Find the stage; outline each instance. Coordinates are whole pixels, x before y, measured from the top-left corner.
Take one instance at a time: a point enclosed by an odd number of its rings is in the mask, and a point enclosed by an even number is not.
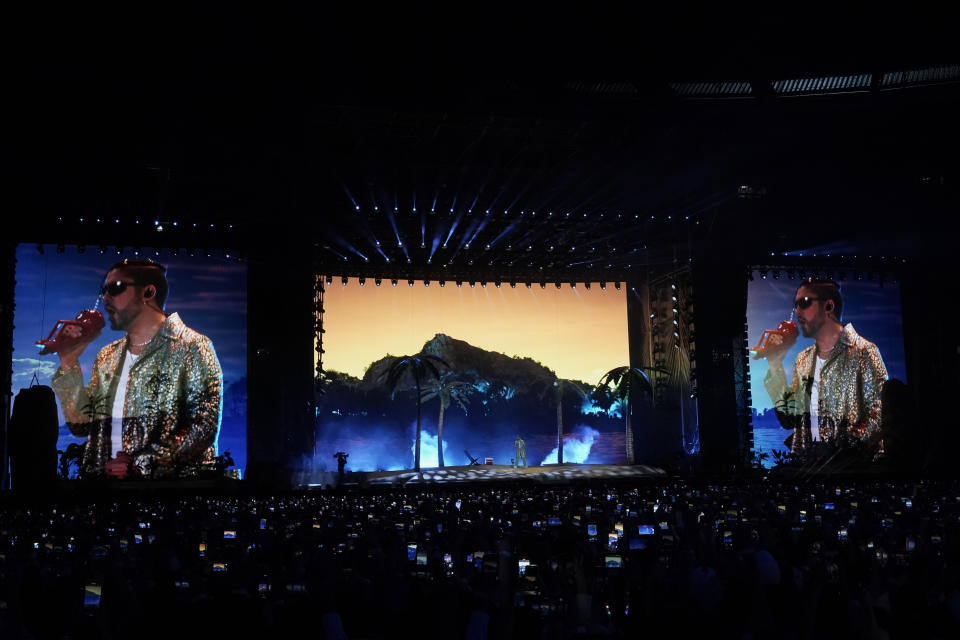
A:
[[[498,482],[526,482],[538,484],[560,484],[588,480],[601,480],[620,481],[644,478],[661,478],[667,476],[663,469],[647,465],[564,464],[523,467],[515,468],[510,465],[474,465],[425,468],[419,472],[410,470],[347,473],[344,484],[348,486],[393,486]]]

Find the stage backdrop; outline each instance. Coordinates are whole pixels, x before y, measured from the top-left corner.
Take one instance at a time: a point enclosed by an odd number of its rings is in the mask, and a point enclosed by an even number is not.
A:
[[[427,352],[443,358],[439,380],[430,380],[422,397],[422,467],[437,467],[441,446],[445,465],[461,465],[491,457],[496,464],[511,464],[517,434],[524,438],[528,465],[557,462],[557,420],[562,420],[565,435],[564,462],[591,463],[625,463],[625,423],[618,404],[610,397],[592,391],[606,371],[628,364],[626,288],[571,286],[508,284],[458,287],[450,280],[442,288],[437,281],[393,284],[352,278],[344,286],[339,276],[326,286],[324,301],[323,367],[326,373],[325,392],[319,404],[316,465],[336,469],[333,455],[340,450],[349,454],[347,470],[392,470],[413,467],[417,399],[407,377],[394,389],[387,388],[384,373],[396,356]],[[442,420],[442,444],[436,438]]]
[[[165,305],[167,313],[177,312],[187,326],[209,337],[212,341],[223,371],[223,406],[218,443],[218,455],[228,451],[241,473],[246,464],[246,265],[224,258],[157,255],[152,252],[135,255],[132,250],[119,254],[113,251],[103,254],[95,250],[79,253],[76,247],[68,247],[60,254],[49,244],[42,255],[35,245],[19,245],[17,255],[12,393],[29,386],[35,373],[40,384],[48,385],[59,364],[57,354],[39,355],[35,341],[46,337],[58,320],[72,319],[83,309],[93,308],[108,267],[125,258],[151,258],[166,265],[170,291]],[[80,361],[85,381],[89,381],[93,361],[100,348],[122,337],[122,332],[111,330],[108,323],[98,338],[84,352]],[[67,428],[62,411],[58,406],[60,431],[57,448],[63,452],[70,443],[82,443],[87,439],[74,437]]]
[[[867,280],[846,279],[839,281],[843,304],[843,323],[852,323],[858,334],[877,345],[890,377],[906,382],[900,290],[896,283]],[[759,271],[755,271],[748,287],[747,319],[749,346],[756,345],[765,329],[776,329],[781,321],[796,319],[791,309],[800,281],[781,277],[775,280],[769,273],[764,279]],[[767,360],[750,358],[749,364],[754,432],[754,452],[769,454],[762,464],[769,467],[773,465],[772,450],[787,450],[784,441],[793,431],[781,428],[773,409],[773,403],[762,383],[768,370]],[[800,352],[813,344],[813,338],[804,338],[802,334],[788,352],[783,362],[788,382],[792,379],[794,361]]]

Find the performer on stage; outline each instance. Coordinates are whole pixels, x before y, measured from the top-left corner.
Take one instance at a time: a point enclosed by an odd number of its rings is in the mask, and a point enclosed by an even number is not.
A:
[[[338,472],[337,487],[342,486],[345,474],[345,467],[349,454],[342,451],[337,451],[333,457],[337,459],[338,465]]]
[[[851,324],[842,324],[843,300],[839,285],[831,280],[808,278],[797,290],[794,305],[798,324],[804,337],[813,338],[815,343],[798,355],[794,364],[792,382],[788,385],[782,362],[786,352],[781,351],[768,357],[769,367],[764,382],[782,426],[794,432],[784,441],[793,453],[803,452],[819,441],[841,446],[856,440],[863,441],[873,453],[882,453],[883,445],[880,427],[881,407],[881,387],[888,377],[886,368],[876,345],[858,335]]]
[[[102,348],[95,359],[89,384],[84,385],[78,358],[98,334],[99,330],[69,348],[59,350],[60,366],[51,380],[72,434],[87,437],[81,468],[83,475],[101,475],[110,459],[128,460],[138,473],[154,477],[191,475],[214,463],[222,404],[222,370],[210,339],[187,327],[176,313],[166,314],[163,307],[169,290],[164,266],[149,259],[128,259],[113,265],[107,274],[101,293],[112,329],[126,332],[122,338]],[[79,327],[67,326],[62,329],[68,337],[79,337]]]
[[[519,434],[517,434],[515,442],[515,448],[514,469],[518,468],[521,458],[523,461],[523,468],[527,468],[525,449],[525,442],[521,438]]]

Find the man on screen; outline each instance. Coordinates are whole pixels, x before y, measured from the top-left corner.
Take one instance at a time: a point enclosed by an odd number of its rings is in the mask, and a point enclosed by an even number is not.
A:
[[[768,358],[769,367],[764,382],[782,426],[794,431],[785,442],[794,453],[801,453],[820,441],[840,446],[861,440],[872,453],[882,453],[883,447],[880,427],[881,409],[881,388],[887,377],[887,371],[877,346],[858,335],[851,324],[842,324],[843,299],[838,284],[830,280],[808,278],[797,290],[794,305],[799,327],[804,337],[813,338],[815,343],[799,353],[794,364],[792,382],[788,385],[782,363],[786,352],[774,350]]]
[[[84,386],[78,359],[88,345],[99,335],[99,331],[70,347],[59,350],[60,366],[51,380],[72,434],[87,437],[81,468],[83,475],[96,475],[115,468],[118,460],[130,459],[134,468],[144,475],[156,477],[192,475],[214,462],[222,403],[222,371],[210,339],[185,326],[178,314],[163,312],[168,289],[164,266],[150,260],[127,259],[111,266],[100,293],[112,329],[126,332],[122,338],[102,348],[96,356],[89,385]],[[71,337],[79,335],[79,328],[70,325],[61,330]]]

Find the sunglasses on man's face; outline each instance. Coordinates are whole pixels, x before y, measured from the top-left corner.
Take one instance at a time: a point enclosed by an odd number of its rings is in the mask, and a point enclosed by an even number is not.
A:
[[[803,296],[805,297],[796,299],[794,303],[794,309],[804,310],[808,308],[812,305],[813,301],[818,301],[822,299],[818,297]]]
[[[100,293],[101,297],[107,295],[114,297],[121,295],[129,286],[138,285],[134,282],[118,281],[120,280],[108,283],[103,286]]]

